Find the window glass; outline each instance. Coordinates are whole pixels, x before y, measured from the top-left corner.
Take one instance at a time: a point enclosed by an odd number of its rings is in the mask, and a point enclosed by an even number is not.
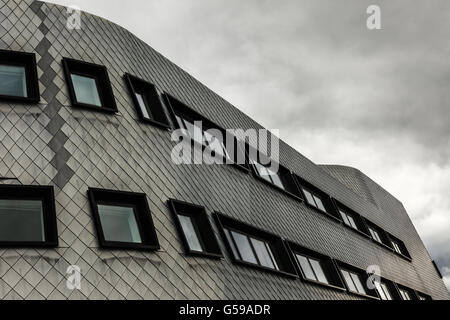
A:
[[[304,193],[306,197],[307,201],[310,205],[316,206],[313,196],[310,192],[305,189],[304,188]]]
[[[101,102],[96,82],[94,78],[71,74],[72,81],[76,97],[77,102],[80,103],[97,106],[102,107]]]
[[[194,251],[202,252],[203,250],[201,245],[196,231],[191,217],[182,215],[178,215],[180,223],[187,241],[190,249]]]
[[[394,249],[397,253],[402,254],[402,252],[399,246],[396,242],[392,241],[392,244]]]
[[[268,243],[266,243],[267,251],[269,252],[270,256],[271,257],[275,267],[275,269],[279,270],[279,268],[275,258],[270,247]]]
[[[228,242],[232,250],[233,254],[236,259],[240,259],[239,253],[237,251],[228,229],[224,229],[224,232]]]
[[[146,119],[150,119],[150,116],[147,108],[147,104],[146,103],[143,95],[139,93],[136,93],[136,96],[139,106],[144,118]]]
[[[254,254],[248,238],[246,235],[233,231],[232,230],[232,235],[234,239],[238,250],[243,261],[245,261],[251,263],[257,264],[257,261]]]
[[[297,254],[297,259],[304,274],[307,279],[313,280],[317,280],[317,279],[307,258],[301,255]]]
[[[357,292],[358,292],[356,287],[354,283],[353,284],[352,276],[351,278],[350,273],[344,270],[341,270],[341,272],[348,287],[350,291]]]
[[[350,226],[355,229],[358,229],[353,217],[349,215],[347,217],[349,222],[349,226]]]
[[[284,189],[284,186],[281,180],[279,175],[273,171],[268,168],[267,167],[267,171],[270,176],[271,180],[272,178],[272,183],[281,188]]]
[[[251,241],[255,250],[256,254],[261,265],[270,268],[275,269],[275,267],[273,263],[270,255],[265,243],[259,240],[252,238],[251,237]]]
[[[0,241],[11,242],[45,242],[44,222],[42,201],[38,200],[10,200],[0,199]]]
[[[350,273],[351,276],[354,283],[356,287],[358,292],[364,294],[366,294],[366,292],[364,288],[358,275],[354,273]]]
[[[411,300],[409,293],[407,291],[400,289],[400,293],[403,300]]]
[[[98,205],[98,210],[104,236],[106,241],[122,242],[129,243],[142,243],[133,207],[112,206],[106,205]]]
[[[328,284],[328,281],[324,273],[321,265],[320,262],[314,259],[309,259],[309,260],[319,282],[326,283]]]
[[[183,121],[177,114],[175,117],[178,124],[178,127],[181,129],[185,129],[185,126]]]
[[[266,167],[255,161],[253,161],[253,163],[256,167],[259,175],[261,177],[267,181],[272,183],[272,181],[270,177]]]
[[[369,228],[371,234],[373,239],[380,243],[382,243],[382,242],[379,235],[377,231],[371,228]]]
[[[339,212],[343,220],[346,225],[350,226],[350,222],[349,221],[346,213],[341,210],[339,210]]]
[[[384,291],[381,284],[377,281],[375,281],[375,287],[380,296],[381,299],[384,300],[388,300]]]
[[[327,211],[326,210],[321,199],[318,197],[314,195],[314,197],[317,207],[318,208],[323,211]]]
[[[27,97],[27,93],[26,74],[25,67],[4,65],[0,65],[0,95],[20,97]]]
[[[390,294],[390,293],[386,284],[385,283],[381,283],[381,287],[385,295],[387,301],[388,300],[393,300],[391,295]]]
[[[184,122],[189,134],[194,141],[198,143],[206,146],[205,139],[202,131],[191,122],[185,119],[184,118]]]

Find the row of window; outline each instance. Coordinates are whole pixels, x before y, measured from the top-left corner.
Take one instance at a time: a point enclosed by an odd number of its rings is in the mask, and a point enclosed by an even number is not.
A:
[[[368,275],[363,270],[285,240],[278,236],[217,212],[213,216],[231,258],[235,263],[296,278],[300,276],[303,280],[360,295],[386,300],[401,299],[405,300],[418,299],[430,299],[429,296],[384,279],[371,290],[367,285]],[[58,238],[54,200],[53,187],[35,186],[0,185],[0,245],[10,247],[58,247]],[[152,217],[145,194],[89,188],[88,195],[101,248],[149,250],[156,250],[160,248]],[[224,257],[206,211],[204,207],[172,199],[167,202],[185,250],[186,254],[217,259]]]
[[[408,250],[403,242],[331,197],[281,165],[276,173],[269,167],[262,164],[261,159],[250,159],[250,145],[239,143],[236,138],[170,95],[164,94],[167,106],[173,122],[177,127],[186,131],[194,143],[200,144],[204,148],[210,148],[215,155],[230,161],[240,168],[248,171],[250,167],[256,177],[262,181],[302,201],[308,206],[338,221],[348,227],[372,239],[377,243],[406,259],[411,260]],[[90,63],[64,58],[62,62],[71,100],[72,106],[94,110],[113,113],[118,112],[106,67]],[[21,101],[35,102],[39,101],[39,90],[36,67],[35,54],[0,50],[0,98]],[[125,74],[124,78],[141,121],[165,128],[171,127],[158,93],[154,85],[129,74]],[[225,143],[226,139],[234,139],[234,152],[228,152]],[[212,135],[207,129],[215,129],[221,133],[222,137]],[[195,126],[195,121],[202,121],[202,129]],[[244,158],[245,165],[236,160]],[[230,154],[235,155],[232,160]]]

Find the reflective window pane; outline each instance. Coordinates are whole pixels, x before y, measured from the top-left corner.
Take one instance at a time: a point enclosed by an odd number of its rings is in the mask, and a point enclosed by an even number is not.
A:
[[[316,206],[313,196],[310,192],[305,189],[303,190],[306,197],[307,202],[311,205]]]
[[[224,232],[228,242],[232,250],[233,254],[236,259],[240,259],[239,255],[231,237],[230,232],[228,229],[224,229]]]
[[[14,66],[4,65],[0,65],[0,95],[20,97],[27,97],[27,93],[26,74],[25,67]]]
[[[381,287],[383,291],[386,298],[386,300],[393,300],[393,299],[386,284],[385,283],[381,283]]]
[[[191,217],[182,215],[178,215],[180,223],[187,241],[190,249],[194,251],[202,252],[203,250],[201,245],[197,234]]]
[[[378,281],[375,281],[375,287],[379,295],[382,300],[388,300],[388,298],[387,298],[383,289],[381,285]]]
[[[297,254],[296,256],[302,270],[305,277],[305,278],[316,281],[317,279],[311,267],[307,258],[301,255]]]
[[[196,142],[203,145],[206,145],[205,139],[203,133],[200,128],[196,127],[193,123],[187,120],[184,120],[185,125],[188,132],[192,139]]]
[[[316,275],[318,281],[323,283],[327,283],[328,285],[328,281],[324,273],[319,261],[313,259],[309,259],[311,265]]]
[[[260,177],[261,177],[267,181],[272,183],[272,181],[270,177],[266,167],[255,161],[252,161],[256,168]]]
[[[339,212],[343,220],[346,225],[350,226],[350,222],[349,221],[346,213],[341,210],[339,210]]]
[[[355,229],[358,229],[356,224],[353,218],[354,217],[348,216],[347,217],[349,222],[349,226],[350,226]]]
[[[350,274],[355,285],[357,289],[357,292],[364,294],[366,294],[366,292],[364,288],[358,275],[354,273],[350,273]]]
[[[356,287],[349,272],[345,271],[346,270],[341,270],[341,272],[348,287],[350,291],[357,292],[358,292]]]
[[[28,200],[8,200],[0,199],[0,241],[11,242],[45,242],[44,222],[42,201]]]
[[[142,113],[144,118],[146,119],[150,119],[150,117],[144,97],[142,94],[136,93],[136,97],[139,105],[139,107]]]
[[[276,269],[273,263],[270,255],[266,247],[266,243],[259,240],[251,238],[251,241],[255,250],[257,256],[261,265],[272,269]]]
[[[93,78],[71,74],[72,81],[76,97],[77,102],[80,103],[97,106],[102,107],[101,102],[96,82],[94,78]]]
[[[281,188],[284,189],[284,186],[278,174],[268,168],[267,167],[267,171],[270,176],[272,180],[272,183]]]
[[[318,208],[323,211],[327,211],[326,210],[321,199],[318,197],[314,195],[314,198],[317,205],[317,209]]]
[[[233,231],[232,230],[232,235],[234,239],[238,250],[243,261],[245,261],[251,263],[257,264],[257,261],[254,254],[248,238],[247,236],[237,232]]]
[[[98,210],[102,228],[104,236],[106,241],[122,242],[127,243],[142,243],[134,211],[134,209],[130,207],[126,207],[103,205],[98,205]]]

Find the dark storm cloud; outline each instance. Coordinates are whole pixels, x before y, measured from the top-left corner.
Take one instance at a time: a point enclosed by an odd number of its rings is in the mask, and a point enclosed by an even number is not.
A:
[[[316,162],[349,164],[358,167],[402,200],[432,256],[450,269],[450,203],[447,199],[450,186],[450,89],[450,2],[446,0],[417,1],[313,0],[214,0],[130,0],[126,2],[106,0],[55,0],[50,2],[68,5],[77,4],[82,8],[118,23],[131,31],[266,127],[280,128],[283,139]],[[381,6],[383,30],[369,31],[366,27],[366,8],[373,3]]]

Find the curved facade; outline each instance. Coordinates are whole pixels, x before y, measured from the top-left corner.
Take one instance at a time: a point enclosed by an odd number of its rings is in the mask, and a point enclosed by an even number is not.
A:
[[[382,277],[436,299],[448,299],[448,292],[433,265],[428,253],[401,203],[368,179],[348,171],[318,166],[284,143],[280,141],[280,163],[299,177],[403,242],[411,259],[406,259],[362,236],[300,201],[260,181],[252,174],[231,166],[210,166],[174,165],[171,160],[171,129],[174,125],[167,101],[162,99],[163,109],[167,116],[169,129],[140,121],[124,75],[129,74],[154,84],[159,96],[166,92],[222,128],[261,128],[258,124],[123,28],[93,15],[82,14],[82,30],[67,30],[66,25],[68,15],[65,8],[37,1],[0,1],[0,49],[35,53],[39,80],[40,102],[28,103],[0,101],[0,176],[2,184],[54,186],[58,244],[57,248],[39,248],[31,246],[14,249],[5,247],[0,249],[0,298],[6,299],[363,299],[343,288],[319,285],[291,277],[244,266],[234,263],[218,223],[213,219],[212,212],[219,212],[346,264],[365,271],[369,265],[380,265]],[[101,248],[88,193],[89,188],[116,190],[145,194],[159,244],[159,250],[134,250]],[[73,107],[63,65],[63,57],[106,66],[118,112],[102,113]],[[169,198],[203,206],[224,258],[218,259],[187,255],[168,204]],[[71,290],[66,286],[67,268],[71,265],[80,266],[82,275],[81,290]]]

